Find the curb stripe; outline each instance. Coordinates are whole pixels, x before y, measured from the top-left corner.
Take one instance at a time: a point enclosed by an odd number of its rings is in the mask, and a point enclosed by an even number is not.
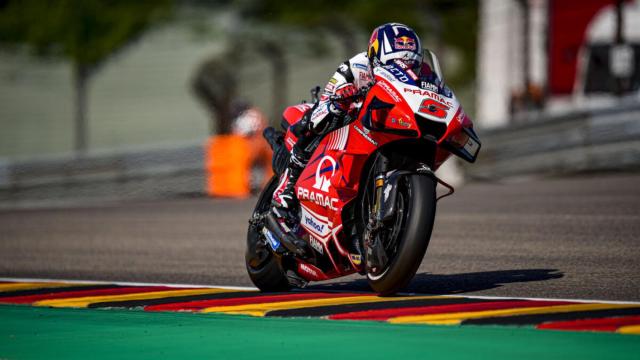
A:
[[[22,290],[37,289],[41,288],[58,287],[63,287],[68,284],[56,282],[52,283],[46,283],[34,282],[32,283],[14,283],[0,284],[0,292],[4,292]]]
[[[330,293],[300,293],[298,294],[287,294],[259,296],[225,299],[209,300],[194,302],[177,303],[162,305],[144,307],[148,311],[198,311],[209,308],[248,306],[259,306],[263,304],[280,303],[284,301],[301,300],[326,299],[327,298],[336,299],[358,295],[346,293],[342,294]]]
[[[375,311],[371,311],[342,314],[328,317],[331,319],[338,320],[388,320],[392,318],[421,316],[424,315],[462,313],[506,309],[512,309],[539,306],[549,306],[565,304],[571,304],[567,302],[549,301],[500,301],[496,302],[483,302],[467,304],[453,305],[446,305],[431,307],[412,307],[396,309],[383,309]]]
[[[581,311],[562,313],[558,313],[531,315],[519,315],[504,317],[494,317],[470,319],[462,321],[462,325],[534,325],[554,321],[568,321],[593,318],[605,318],[625,316],[640,315],[640,307],[632,307],[634,308],[611,309],[603,310]]]
[[[566,305],[535,307],[528,307],[517,309],[508,309],[489,311],[466,312],[431,315],[409,316],[398,317],[387,320],[392,323],[414,323],[431,324],[454,325],[460,324],[462,320],[470,318],[476,318],[494,316],[505,316],[525,314],[537,314],[563,312],[580,311],[621,308],[635,306],[633,305],[588,304],[579,304],[575,305]]]
[[[131,293],[164,290],[171,289],[163,286],[154,286],[152,287],[120,287],[97,290],[84,290],[50,294],[46,294],[25,296],[21,296],[4,298],[0,298],[0,303],[6,303],[25,304],[32,303],[43,300],[47,300],[69,298],[74,298],[91,296],[108,295],[128,294]]]
[[[225,292],[209,294],[177,296],[172,296],[160,298],[119,301],[111,301],[91,303],[88,307],[92,308],[117,307],[132,308],[179,303],[185,303],[208,300],[248,297],[263,295],[262,293],[245,291],[240,292],[232,290],[229,292]]]
[[[34,303],[35,306],[66,307],[87,307],[92,303],[109,301],[113,302],[118,301],[134,300],[158,298],[174,295],[193,295],[214,293],[231,291],[232,290],[218,289],[184,289],[176,290],[155,291],[138,293],[116,295],[94,296],[67,299],[47,300],[42,300]]]
[[[617,332],[623,334],[629,334],[640,335],[640,325],[635,325],[631,326],[625,326],[618,329]]]
[[[618,328],[628,326],[640,325],[640,316],[629,316],[625,317],[620,317],[601,319],[587,319],[572,321],[560,321],[545,323],[537,326],[537,328],[542,329],[585,331],[616,331]]]
[[[4,292],[0,292],[0,298],[24,296],[50,294],[83,290],[94,290],[115,288],[119,288],[119,286],[111,285],[93,285],[90,284],[86,285],[77,285],[60,287],[40,288],[36,289],[20,290]]]
[[[233,314],[240,314],[256,316],[264,316],[268,311],[299,308],[303,308],[341,304],[349,304],[371,302],[386,302],[407,299],[415,299],[438,298],[433,296],[426,296],[386,298],[382,297],[367,295],[359,295],[359,296],[335,298],[307,300],[278,302],[267,304],[258,304],[235,306],[212,307],[203,309],[201,312],[207,313],[214,312],[219,312]]]
[[[295,309],[277,310],[269,312],[266,316],[273,317],[323,317],[348,313],[364,312],[365,311],[383,310],[393,308],[399,308],[447,305],[477,303],[483,302],[483,300],[454,297],[443,297],[443,298],[411,300],[405,300],[382,302],[332,305],[309,308]]]

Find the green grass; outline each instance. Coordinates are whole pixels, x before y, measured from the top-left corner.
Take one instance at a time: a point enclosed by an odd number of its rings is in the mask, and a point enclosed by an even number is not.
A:
[[[564,332],[513,327],[396,325],[373,322],[334,321],[318,319],[255,318],[245,316],[181,313],[154,313],[130,310],[62,309],[0,305],[0,359],[129,359],[185,358],[232,359],[320,359],[326,360],[349,359],[607,359],[629,359],[640,355],[640,336],[603,333],[577,332]]]

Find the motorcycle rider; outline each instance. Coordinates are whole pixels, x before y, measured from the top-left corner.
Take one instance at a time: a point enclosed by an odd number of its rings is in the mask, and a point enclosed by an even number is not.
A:
[[[287,169],[282,175],[279,185],[274,194],[272,212],[281,222],[293,223],[297,217],[298,203],[294,191],[295,184],[313,152],[324,135],[349,123],[353,118],[349,115],[356,110],[362,96],[373,80],[373,69],[378,66],[390,65],[393,61],[400,66],[412,77],[425,79],[431,83],[437,81],[428,65],[422,63],[422,49],[420,40],[416,32],[406,25],[395,23],[387,23],[376,28],[371,35],[367,52],[360,53],[340,65],[325,87],[319,100],[292,129],[298,139],[291,152]]]

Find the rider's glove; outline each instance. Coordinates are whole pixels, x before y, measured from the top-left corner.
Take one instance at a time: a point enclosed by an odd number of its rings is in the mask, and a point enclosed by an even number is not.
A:
[[[292,147],[289,166],[294,166],[300,169],[302,169],[307,166],[306,165],[308,161],[309,157],[305,152],[305,151],[298,147],[298,145],[297,144]]]
[[[348,111],[351,104],[354,100],[358,93],[357,89],[354,85],[350,83],[346,83],[337,88],[333,97],[333,104],[340,112],[345,113]]]

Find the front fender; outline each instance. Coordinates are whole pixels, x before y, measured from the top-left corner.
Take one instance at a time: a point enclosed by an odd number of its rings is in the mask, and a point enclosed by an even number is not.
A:
[[[396,211],[396,200],[399,180],[403,177],[410,175],[419,175],[432,177],[435,181],[437,179],[433,171],[426,165],[422,164],[414,170],[396,170],[386,177],[383,187],[383,191],[382,202],[378,212],[376,215],[376,220],[381,221],[386,221],[392,219]]]

